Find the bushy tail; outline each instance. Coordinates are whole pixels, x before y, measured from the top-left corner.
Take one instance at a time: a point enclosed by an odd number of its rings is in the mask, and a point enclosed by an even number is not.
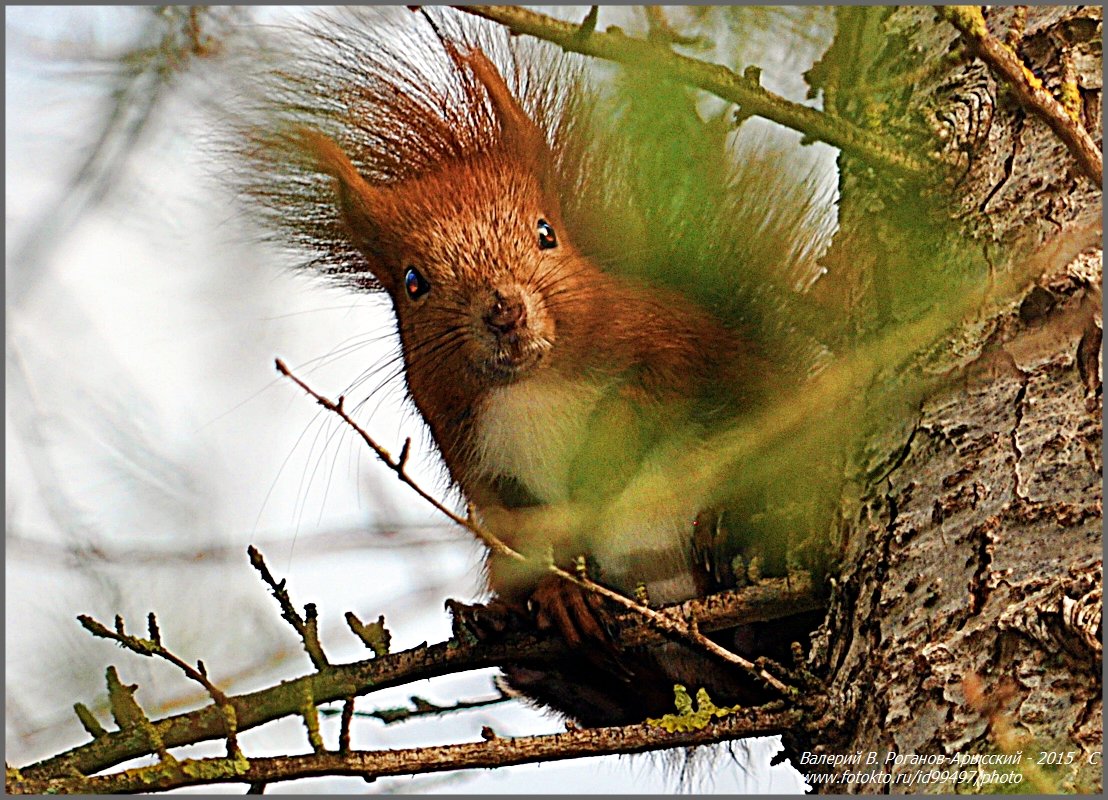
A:
[[[806,317],[803,290],[818,273],[816,259],[832,235],[828,198],[816,176],[802,170],[786,148],[753,130],[748,137],[733,128],[729,112],[705,122],[697,110],[694,92],[684,87],[626,70],[590,108],[592,152],[566,165],[567,177],[579,187],[569,193],[567,217],[577,240],[608,269],[663,285],[687,295],[759,344],[774,364],[791,365],[798,376],[813,370],[822,359],[822,347],[800,322]]]

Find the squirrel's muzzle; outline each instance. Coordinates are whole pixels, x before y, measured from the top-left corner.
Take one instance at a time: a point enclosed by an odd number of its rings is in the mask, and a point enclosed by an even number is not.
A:
[[[493,333],[499,337],[510,334],[525,325],[527,321],[527,314],[525,302],[519,294],[507,295],[497,291],[491,305],[484,316],[484,321]]]

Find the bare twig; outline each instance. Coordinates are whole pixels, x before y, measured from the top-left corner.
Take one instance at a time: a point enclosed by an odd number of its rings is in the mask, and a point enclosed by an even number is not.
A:
[[[293,605],[285,587],[284,580],[278,582],[272,575],[258,549],[251,545],[246,548],[252,565],[258,571],[264,581],[270,588],[273,595],[281,607],[282,616],[296,631],[301,638],[305,649],[316,669],[323,669],[329,664],[318,637],[315,606],[311,604],[305,605],[305,617],[301,618]]]
[[[553,43],[567,51],[650,69],[670,79],[705,90],[725,100],[739,104],[745,114],[760,116],[805,134],[809,139],[823,141],[897,174],[915,179],[926,179],[934,169],[928,162],[902,150],[892,143],[850,122],[788,100],[765,89],[757,83],[722,66],[701,61],[678,54],[659,42],[631,37],[617,30],[585,32],[581,26],[516,6],[473,6],[455,6],[461,11],[499,22],[514,33],[530,35]]]
[[[343,724],[348,725],[347,717],[348,709],[352,717],[377,719],[388,725],[428,716],[441,716],[455,712],[475,709],[499,704],[509,701],[512,697],[502,691],[494,697],[479,700],[461,701],[448,706],[440,706],[418,696],[411,696],[412,707],[383,708],[371,711],[354,711],[351,703],[345,703],[341,712],[334,709],[320,709],[320,713],[326,717],[341,713]]]
[[[400,480],[411,488],[423,499],[454,522],[470,531],[495,553],[524,561],[525,557],[510,548],[495,536],[478,525],[471,519],[459,515],[452,511],[418,485],[406,472],[406,458],[409,448],[407,443],[402,450],[402,459],[394,460],[390,453],[373,439],[345,410],[342,397],[336,402],[317,393],[291,372],[285,363],[280,359],[275,359],[277,371],[291,380],[311,396],[322,406],[338,416],[357,433],[387,467],[395,473]]]
[[[937,6],[940,15],[958,29],[971,52],[987,64],[997,77],[1010,87],[1022,106],[1043,120],[1071,152],[1085,175],[1099,185],[1103,183],[1102,156],[1100,150],[1078,118],[1071,116],[1063,105],[1044,87],[1042,83],[1021,61],[1010,47],[989,32],[980,8],[975,6]]]
[[[601,755],[644,752],[797,730],[803,723],[803,711],[775,705],[737,711],[698,730],[672,733],[661,727],[644,724],[610,728],[579,729],[551,735],[514,738],[497,737],[486,741],[445,746],[380,751],[328,752],[307,755],[243,760],[213,759],[182,761],[179,769],[168,770],[156,765],[95,777],[30,777],[25,770],[8,778],[7,791],[18,794],[147,792],[218,783],[248,783],[252,785],[327,775],[350,775],[372,780],[381,777],[512,765]]]
[[[339,748],[339,753],[348,753],[350,750],[350,733],[351,725],[355,712],[355,698],[352,696],[346,698],[343,704],[340,721]]]
[[[672,615],[667,615],[643,605],[588,579],[575,576],[557,567],[551,567],[553,571],[561,577],[604,597],[633,612],[647,620],[658,630],[686,640],[708,653],[745,671],[785,697],[791,698],[796,696],[798,690],[783,683],[745,658],[722,647],[701,633],[694,616],[688,621]]]
[[[115,641],[125,648],[140,655],[160,658],[176,666],[190,679],[201,685],[209,695],[225,720],[228,758],[235,759],[241,755],[237,739],[237,725],[235,708],[226,694],[209,679],[201,660],[195,667],[164,647],[162,643],[155,616],[152,612],[148,618],[150,639],[145,639],[125,633],[121,617],[116,616],[116,631],[111,630],[88,615],[77,616],[80,622],[92,635]]]

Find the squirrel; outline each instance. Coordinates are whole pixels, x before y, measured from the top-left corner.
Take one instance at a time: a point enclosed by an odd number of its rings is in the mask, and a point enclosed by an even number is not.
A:
[[[749,702],[758,692],[707,658],[676,642],[621,654],[612,648],[603,602],[544,568],[549,559],[566,568],[581,556],[592,579],[657,607],[747,583],[752,561],[766,574],[785,574],[785,541],[757,532],[758,487],[680,485],[646,504],[632,491],[642,477],[660,474],[683,454],[697,453],[711,433],[764,407],[783,386],[798,386],[807,366],[784,346],[783,297],[791,292],[782,263],[799,251],[798,212],[773,217],[738,184],[758,180],[772,194],[772,179],[753,165],[737,177],[723,128],[702,125],[684,90],[669,86],[675,112],[696,131],[685,139],[648,141],[634,118],[663,113],[629,93],[606,97],[591,87],[578,61],[509,39],[495,27],[424,12],[388,34],[363,17],[310,23],[287,61],[261,79],[256,115],[243,127],[236,181],[281,240],[307,253],[310,267],[358,290],[387,292],[395,312],[408,395],[428,427],[451,479],[489,532],[529,559],[524,564],[491,554],[486,566],[494,606],[559,632],[580,656],[550,663],[505,665],[509,685],[586,726],[623,724],[672,710],[674,682],[706,687],[715,702]],[[689,170],[677,176],[670,148]],[[657,194],[658,182],[669,182],[670,196]],[[739,631],[747,646],[759,637]]]

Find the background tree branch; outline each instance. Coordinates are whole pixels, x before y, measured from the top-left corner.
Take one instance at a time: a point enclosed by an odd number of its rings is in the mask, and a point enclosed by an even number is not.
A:
[[[638,67],[645,67],[668,79],[699,88],[739,105],[742,116],[757,115],[802,133],[809,139],[826,142],[882,168],[916,180],[932,176],[939,165],[928,163],[928,159],[903,150],[896,144],[871,131],[862,129],[851,122],[788,100],[759,86],[756,68],[741,76],[722,66],[707,63],[676,53],[660,41],[632,37],[617,29],[601,32],[586,26],[575,25],[519,6],[468,6],[457,6],[458,10],[500,23],[516,34],[525,34],[551,42],[568,51]]]
[[[1082,123],[1079,101],[1069,110],[1044,87],[1042,81],[1020,62],[1011,43],[1003,42],[989,32],[986,21],[979,8],[974,6],[939,6],[939,13],[959,30],[967,43],[970,52],[984,61],[1013,91],[1023,106],[1044,120],[1051,129],[1066,145],[1087,176],[1099,187],[1103,182],[1102,152]],[[1069,85],[1063,86],[1064,96],[1078,97],[1074,75],[1069,75]],[[1012,41],[1017,44],[1022,35],[1021,31]]]
[[[803,723],[803,711],[763,707],[733,712],[721,720],[697,730],[675,733],[650,723],[616,728],[576,729],[553,735],[503,738],[490,734],[484,742],[383,751],[325,752],[312,755],[245,759],[240,762],[219,758],[182,761],[168,768],[161,764],[103,776],[83,777],[28,778],[23,770],[18,777],[9,774],[7,790],[17,794],[70,793],[109,793],[146,792],[230,782],[268,783],[328,775],[350,775],[370,781],[383,777],[464,769],[504,767],[509,765],[603,755],[637,753],[720,742],[789,731]]]

